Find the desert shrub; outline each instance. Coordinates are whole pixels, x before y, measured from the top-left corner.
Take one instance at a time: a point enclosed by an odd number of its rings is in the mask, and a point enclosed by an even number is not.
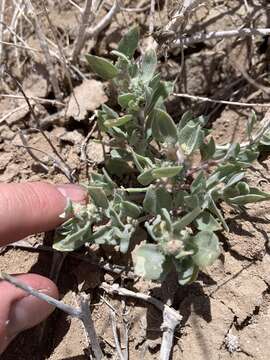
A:
[[[110,137],[111,147],[110,154],[105,160],[103,169],[98,173],[92,173],[91,182],[85,185],[92,200],[86,206],[69,203],[66,210],[71,216],[57,231],[54,248],[61,251],[72,251],[87,243],[106,244],[118,247],[120,252],[125,253],[129,251],[135,231],[140,226],[144,226],[148,233],[148,241],[141,242],[132,252],[135,273],[150,280],[162,280],[174,267],[177,271],[180,284],[186,284],[195,280],[199,270],[212,264],[220,254],[219,240],[217,234],[221,230],[229,231],[220,206],[224,202],[241,210],[246,204],[269,199],[269,194],[249,185],[246,179],[246,169],[258,158],[260,146],[270,145],[270,133],[265,129],[255,131],[256,117],[253,112],[247,122],[247,142],[217,145],[206,126],[208,119],[202,116],[195,118],[188,111],[179,119],[173,120],[166,110],[165,102],[173,89],[172,83],[162,81],[160,74],[156,72],[157,66],[157,57],[155,51],[150,49],[138,60],[133,59],[139,40],[139,30],[135,26],[122,38],[117,50],[111,52],[116,58],[115,63],[93,55],[85,56],[92,70],[103,79],[111,81],[117,93],[118,111],[104,104],[96,114],[99,129]],[[121,177],[124,173],[129,175],[130,187],[121,186]]]

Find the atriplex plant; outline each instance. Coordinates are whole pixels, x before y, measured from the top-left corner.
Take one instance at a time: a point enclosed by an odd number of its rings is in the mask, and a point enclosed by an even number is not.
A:
[[[66,211],[73,216],[58,229],[54,248],[61,251],[71,251],[87,243],[117,245],[122,253],[126,253],[132,245],[132,238],[138,226],[144,225],[148,233],[148,242],[142,242],[131,252],[136,274],[152,280],[162,280],[174,267],[179,275],[179,284],[186,284],[195,280],[199,270],[213,263],[220,254],[218,237],[215,233],[223,228],[229,230],[219,206],[222,201],[240,209],[246,204],[270,199],[270,194],[248,185],[245,176],[245,171],[258,156],[260,145],[270,145],[270,133],[266,130],[253,134],[257,116],[253,113],[248,122],[247,129],[248,142],[242,144],[236,143],[218,146],[205,127],[207,121],[204,117],[194,118],[188,111],[176,124],[167,112],[164,103],[172,89],[172,84],[161,81],[160,74],[156,73],[157,59],[155,50],[148,50],[138,62],[133,59],[139,40],[139,29],[135,26],[122,39],[117,50],[111,53],[118,58],[114,64],[103,58],[91,55],[86,56],[88,63],[93,71],[105,80],[111,80],[118,95],[118,103],[122,109],[117,112],[105,105],[96,113],[99,129],[110,137],[112,146],[101,173],[92,173],[92,182],[87,186],[91,199],[87,206],[80,206],[70,203]],[[125,189],[120,182],[122,174],[128,174],[131,187]]]

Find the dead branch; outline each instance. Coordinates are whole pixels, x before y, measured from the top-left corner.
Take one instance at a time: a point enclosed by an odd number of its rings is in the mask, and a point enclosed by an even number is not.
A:
[[[28,144],[23,132],[24,131],[19,131],[19,135],[24,147],[28,153],[33,159],[35,161],[40,164],[43,169],[47,172],[49,171],[49,168],[44,161],[38,158],[34,153],[32,148],[28,146]]]
[[[110,10],[96,26],[92,28],[87,32],[86,33],[85,37],[85,41],[91,38],[97,37],[99,33],[105,29],[110,23],[112,19],[121,9],[119,4],[117,0],[116,0]]]
[[[216,39],[222,39],[234,37],[240,37],[242,38],[255,35],[264,36],[270,35],[270,28],[244,28],[240,29],[220,31],[214,31],[207,33],[197,33],[188,37],[186,36],[181,36],[175,41],[171,43],[170,48],[176,48],[180,46],[187,46],[192,44],[211,40]]]
[[[90,161],[88,160],[87,151],[87,146],[90,139],[94,132],[97,128],[97,123],[96,121],[93,125],[91,130],[90,130],[82,144],[80,149],[81,155],[80,157],[82,161]],[[96,117],[96,113],[94,113],[89,120],[90,123],[93,122]]]
[[[12,276],[9,275],[3,272],[1,272],[0,278],[21,289],[41,300],[46,302],[55,307],[63,311],[72,317],[78,318],[81,319],[81,314],[82,310],[70,306],[60,301],[53,298],[48,295],[41,292],[33,288]]]
[[[84,294],[86,293],[81,293],[79,297],[80,308],[81,310],[80,318],[84,326],[84,327],[89,344],[91,344],[92,349],[96,360],[100,360],[103,359],[103,353],[100,346],[97,334],[96,333],[90,309],[90,295]]]
[[[174,15],[172,19],[167,25],[165,29],[167,29],[165,31],[174,33],[183,30],[183,25],[186,23],[189,16],[194,9],[199,5],[204,2],[206,1],[204,0],[184,0],[182,4],[179,8]]]
[[[2,62],[3,54],[3,36],[4,30],[3,25],[4,15],[5,7],[6,5],[5,0],[0,0],[0,63]]]
[[[115,344],[115,346],[118,356],[120,360],[125,360],[125,358],[122,352],[118,336],[117,331],[116,321],[116,317],[115,313],[111,308],[110,313],[110,315],[112,326],[113,335]]]
[[[9,111],[0,118],[0,124],[4,122],[11,116],[17,112],[21,111],[22,110],[27,108],[27,105],[23,105],[21,106],[20,106],[10,111]]]
[[[87,28],[90,21],[91,20],[93,20],[94,16],[93,12],[92,11],[92,0],[86,0],[84,9],[83,10],[81,17],[81,22],[79,28],[78,34],[75,41],[74,46],[72,57],[72,62],[75,62],[81,51],[85,43],[86,33]]]
[[[267,108],[269,108],[270,107],[270,103],[252,103],[238,102],[222,100],[208,98],[206,97],[197,96],[183,93],[174,93],[171,95],[182,98],[187,98],[192,99],[197,101],[206,102],[215,103],[233,106],[256,107]]]
[[[125,288],[121,287],[117,284],[110,285],[103,282],[100,286],[108,293],[114,295],[126,296],[131,297],[151,303],[153,305],[163,313],[163,322],[161,326],[163,333],[160,355],[160,360],[169,360],[172,347],[173,343],[173,339],[175,328],[181,323],[182,317],[179,312],[165,304],[160,301],[152,296],[141,293],[136,293]]]
[[[60,106],[64,107],[65,105],[64,103],[56,100],[44,99],[42,98],[29,96],[28,99],[34,101],[46,104],[50,104],[54,106]],[[0,94],[0,97],[3,98],[17,99],[21,99],[21,100],[25,99],[25,97],[20,95],[8,94]]]
[[[82,321],[85,330],[89,341],[89,346],[92,349],[96,359],[100,360],[104,357],[94,328],[89,303],[89,296],[85,294],[81,294],[79,300],[80,308],[75,308],[70,306],[60,301],[53,298],[48,295],[36,290],[28,285],[19,280],[14,277],[2,272],[0,276],[1,279],[6,281],[18,288],[39,299],[46,302],[55,307],[68,314],[69,316],[77,318]]]
[[[149,19],[150,17],[149,24],[149,33],[152,34],[154,30],[155,22],[155,0],[151,0],[150,10]]]

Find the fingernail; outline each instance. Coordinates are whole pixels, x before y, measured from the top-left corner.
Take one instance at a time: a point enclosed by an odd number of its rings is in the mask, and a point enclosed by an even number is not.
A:
[[[54,309],[54,307],[46,303],[46,308],[42,309],[40,303],[41,301],[36,299],[33,295],[29,295],[16,302],[12,305],[9,314],[9,319],[6,324],[7,327],[6,330],[7,337],[11,339],[21,332],[32,327],[36,325],[40,322],[47,318]],[[51,294],[50,290],[44,289],[39,291],[45,294]]]
[[[82,187],[78,185],[72,184],[65,184],[61,185],[58,185],[56,186],[59,192],[65,197],[75,202],[85,203],[87,200],[87,191]]]

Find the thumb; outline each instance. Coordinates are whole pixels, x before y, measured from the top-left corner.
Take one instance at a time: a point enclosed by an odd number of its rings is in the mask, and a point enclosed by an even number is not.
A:
[[[55,186],[44,182],[29,183],[18,184],[0,184],[0,246],[12,242],[19,240],[28,235],[39,232],[48,231],[53,229],[61,224],[62,220],[59,216],[65,209],[67,202],[67,198],[77,202],[82,202],[86,200],[87,194],[85,190],[79,186],[71,184]]]
[[[5,350],[7,346],[21,331],[31,328],[47,318],[54,309],[54,307],[45,302],[40,300],[35,297],[30,295],[8,283],[4,281],[0,281],[0,292],[1,296],[0,309],[0,354]],[[58,290],[53,282],[39,275],[31,274],[19,275],[18,279],[26,283],[30,286],[54,298],[58,298]]]

